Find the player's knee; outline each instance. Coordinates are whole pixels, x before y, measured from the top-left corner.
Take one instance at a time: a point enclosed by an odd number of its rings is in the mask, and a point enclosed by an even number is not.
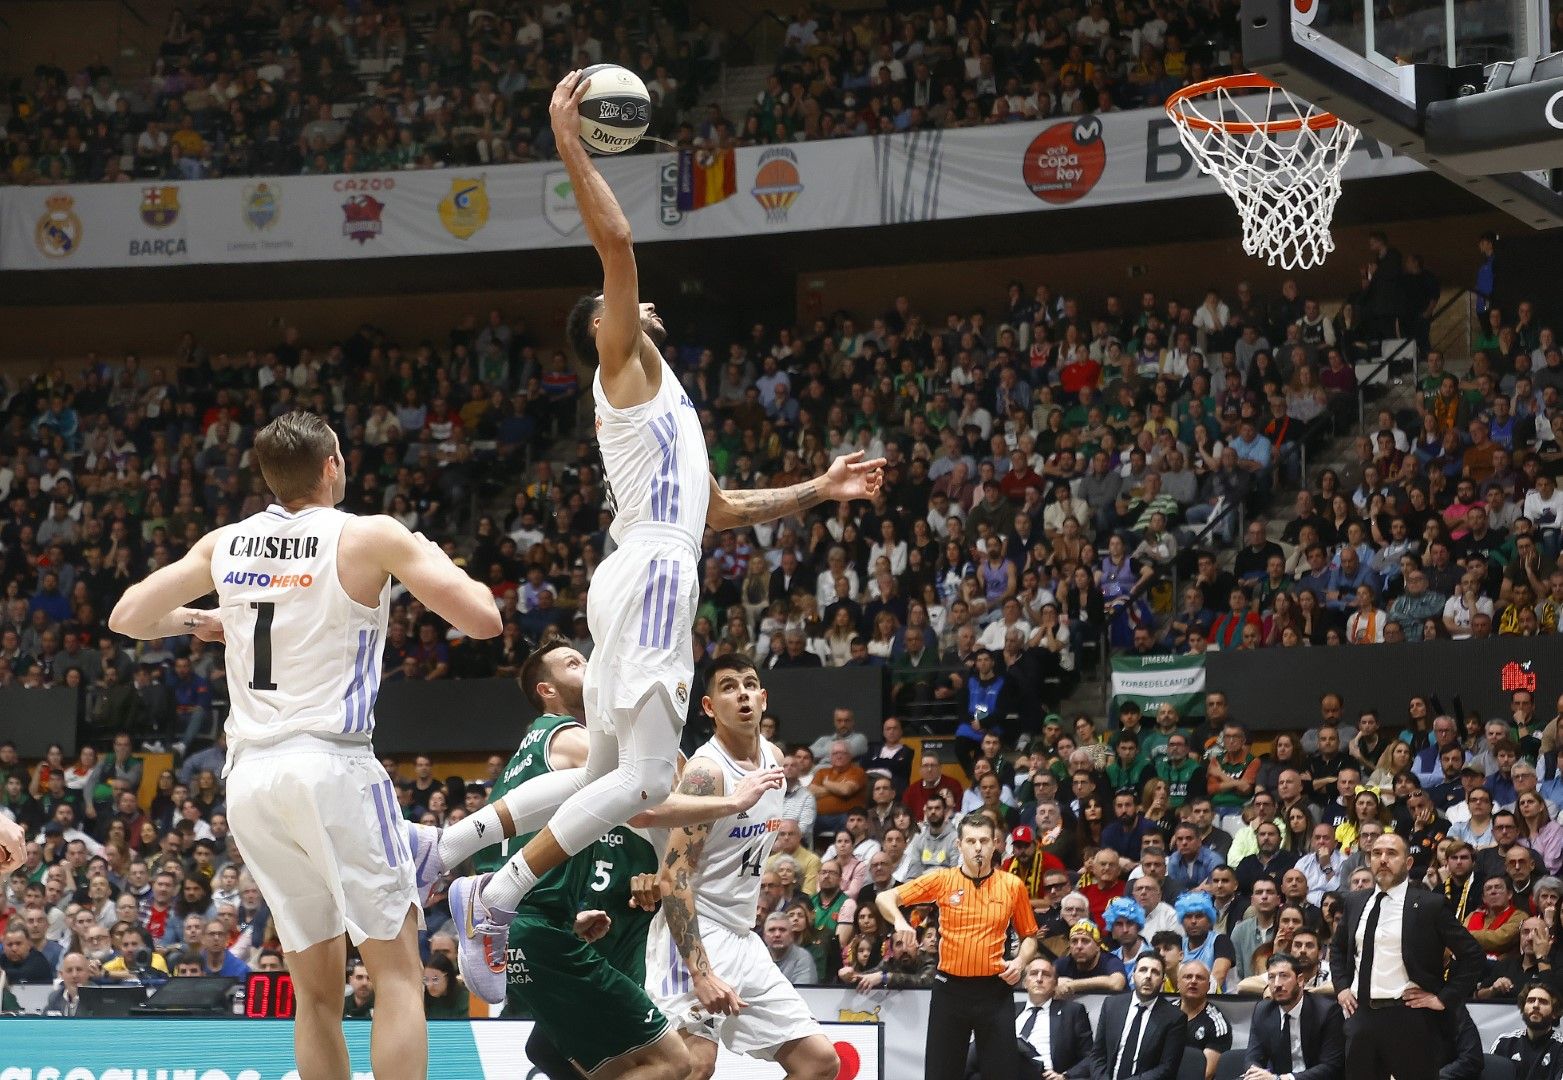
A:
[[[651,1070],[648,1074],[648,1080],[685,1080],[690,1076],[692,1060],[688,1051],[680,1038],[675,1035],[670,1037],[665,1037],[653,1045],[653,1058],[648,1064]]]
[[[635,763],[636,778],[639,783],[640,799],[648,806],[655,806],[665,801],[673,789],[676,778],[676,767],[673,761],[661,759],[641,759]]]
[[[715,1074],[715,1060],[706,1060],[704,1056],[692,1056],[686,1072],[687,1080],[712,1080]]]
[[[807,1039],[799,1048],[799,1052],[788,1062],[789,1075],[802,1080],[836,1080],[840,1067],[839,1056],[830,1041],[821,1035]]]

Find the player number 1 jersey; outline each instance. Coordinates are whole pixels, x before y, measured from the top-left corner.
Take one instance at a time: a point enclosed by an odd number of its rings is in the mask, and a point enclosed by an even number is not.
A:
[[[232,708],[225,727],[231,747],[273,743],[303,732],[366,745],[371,739],[387,618],[388,579],[374,608],[360,604],[347,595],[338,576],[338,543],[350,514],[319,505],[293,513],[275,506],[217,531],[211,567],[226,641],[226,663]]]

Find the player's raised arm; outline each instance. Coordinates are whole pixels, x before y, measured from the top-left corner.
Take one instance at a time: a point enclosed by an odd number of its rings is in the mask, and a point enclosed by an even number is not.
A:
[[[210,641],[221,640],[221,625],[214,612],[194,609],[185,606],[214,590],[210,565],[215,543],[214,534],[208,533],[181,559],[156,571],[144,580],[129,587],[109,615],[109,628],[115,633],[141,640],[194,634]]]
[[[362,529],[367,549],[378,557],[384,570],[397,578],[427,607],[467,636],[479,639],[492,638],[502,631],[502,622],[491,591],[457,567],[440,547],[421,534],[414,534],[398,521],[387,515],[355,520],[352,527],[355,533]]]
[[[603,304],[594,339],[605,390],[613,401],[626,392],[630,400],[644,400],[644,386],[615,386],[624,378],[646,378],[639,362],[642,330],[637,271],[630,224],[612,190],[596,168],[581,141],[579,109],[590,82],[572,70],[557,84],[550,103],[550,116],[558,153],[571,179],[576,203],[586,232],[603,265]]]
[[[660,806],[641,812],[630,819],[629,824],[636,827],[670,829],[711,822],[751,809],[766,791],[785,787],[785,773],[778,767],[747,774],[734,788],[733,793],[705,796],[688,794],[676,789]]]
[[[720,530],[749,526],[797,514],[826,501],[847,501],[871,499],[878,493],[883,481],[884,458],[863,461],[863,451],[857,451],[835,459],[824,474],[785,488],[723,491],[712,476],[707,522],[712,528]]]

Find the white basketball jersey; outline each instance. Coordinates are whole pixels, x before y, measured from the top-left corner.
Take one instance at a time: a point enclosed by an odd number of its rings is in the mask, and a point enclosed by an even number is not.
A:
[[[599,369],[593,379],[597,434],[609,495],[615,515],[610,531],[615,543],[622,543],[629,527],[647,522],[671,526],[687,534],[697,551],[703,537],[709,500],[710,466],[698,414],[670,367],[663,361],[660,387],[652,400],[620,411],[609,403],[602,389]]]
[[[780,788],[768,790],[750,810],[717,820],[712,825],[697,868],[694,887],[697,913],[740,934],[752,930],[755,922],[762,869],[771,852],[783,815],[784,793]],[[691,756],[717,765],[721,770],[729,794],[741,780],[756,770],[742,768],[714,736]],[[773,748],[765,744],[764,754],[778,766]]]
[[[374,608],[365,607],[348,596],[338,577],[338,541],[350,515],[328,507],[311,507],[292,514],[275,506],[217,531],[212,569],[226,641],[227,680],[232,708],[225,727],[230,747],[270,743],[305,732],[368,745],[374,724],[373,709],[380,680],[389,588],[388,579]]]

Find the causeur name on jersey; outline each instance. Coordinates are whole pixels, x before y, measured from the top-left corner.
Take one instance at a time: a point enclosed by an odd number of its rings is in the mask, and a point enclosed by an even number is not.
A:
[[[319,556],[319,537],[235,536],[230,543],[229,554],[236,557],[261,557],[275,559],[312,559]]]

